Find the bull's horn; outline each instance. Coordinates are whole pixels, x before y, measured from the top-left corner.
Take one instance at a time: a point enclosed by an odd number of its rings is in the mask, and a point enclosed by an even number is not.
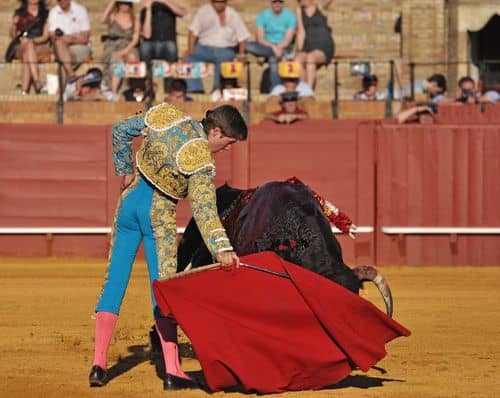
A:
[[[388,284],[385,279],[374,267],[365,265],[360,265],[353,269],[354,274],[356,275],[361,282],[372,281],[376,285],[384,300],[386,311],[388,316],[392,317],[393,311],[393,303],[392,294]]]

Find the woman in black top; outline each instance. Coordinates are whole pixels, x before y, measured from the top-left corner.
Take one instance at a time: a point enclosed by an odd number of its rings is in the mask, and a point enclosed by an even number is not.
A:
[[[301,80],[304,81],[312,87],[315,85],[317,67],[329,63],[333,57],[334,53],[334,44],[332,36],[324,10],[330,5],[331,0],[324,0],[321,5],[316,4],[314,0],[300,0],[300,7],[296,9],[297,23],[297,47],[298,51],[295,60],[306,67],[301,67]]]
[[[47,21],[48,15],[48,11],[44,0],[21,0],[21,6],[15,10],[11,27],[9,32],[12,39],[20,35],[20,43],[17,49],[16,57],[23,62],[23,79],[22,84],[23,94],[29,92],[32,83],[37,94],[43,87],[40,78],[37,62],[50,62],[50,50],[48,46],[49,35]]]

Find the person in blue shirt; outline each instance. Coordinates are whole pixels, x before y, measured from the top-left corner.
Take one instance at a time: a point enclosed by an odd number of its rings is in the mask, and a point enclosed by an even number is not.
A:
[[[257,17],[256,23],[257,27],[256,41],[247,43],[246,51],[256,56],[267,58],[270,68],[270,82],[271,88],[277,85],[281,82],[278,72],[278,63],[281,59],[285,59],[290,57],[293,51],[293,42],[297,25],[296,16],[291,10],[284,6],[284,0],[271,0],[271,6],[262,11]]]

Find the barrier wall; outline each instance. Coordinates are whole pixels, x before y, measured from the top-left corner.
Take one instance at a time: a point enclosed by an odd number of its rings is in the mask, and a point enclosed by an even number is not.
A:
[[[373,233],[359,233],[355,242],[344,236],[337,235],[342,245],[346,262],[352,265],[363,263],[394,264],[500,264],[500,235],[388,235],[380,230],[385,227],[457,226],[461,227],[500,226],[500,213],[495,206],[500,200],[499,173],[500,127],[489,125],[401,125],[359,120],[312,120],[285,126],[265,121],[250,127],[249,141],[235,145],[231,151],[217,154],[217,185],[227,182],[238,188],[253,187],[272,180],[281,180],[295,175],[346,212],[358,226],[374,229]],[[113,175],[110,142],[110,126],[9,125],[0,125],[0,227],[110,227],[119,191],[120,179]],[[0,255],[31,256],[106,256],[109,237],[102,235],[0,235]],[[182,200],[178,208],[178,226],[185,226],[190,216],[188,204]]]
[[[399,126],[386,124],[377,126],[378,155],[377,174],[377,262],[395,264],[500,264],[500,235],[477,235],[445,234],[388,236],[379,230],[383,227],[399,226],[438,227],[500,227],[500,212],[498,206],[500,199],[500,161],[500,126],[470,125],[427,126],[421,125]]]

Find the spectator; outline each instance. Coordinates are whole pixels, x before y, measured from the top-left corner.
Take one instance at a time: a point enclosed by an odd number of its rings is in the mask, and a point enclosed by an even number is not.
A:
[[[16,54],[16,58],[23,62],[22,94],[28,93],[32,83],[37,94],[42,90],[43,85],[40,79],[40,75],[37,63],[50,61],[50,50],[48,46],[49,35],[47,21],[48,15],[48,11],[44,0],[21,0],[21,6],[15,10],[12,24],[10,30],[11,39],[16,40],[19,36]]]
[[[76,79],[74,92],[68,96],[68,101],[110,101],[114,102],[118,101],[118,96],[102,86],[103,72],[98,68],[91,68],[81,77]]]
[[[271,89],[280,84],[281,80],[278,73],[278,63],[281,59],[290,57],[293,51],[293,41],[297,25],[296,18],[292,11],[283,6],[284,0],[271,0],[271,6],[263,10],[257,17],[256,23],[257,27],[256,42],[250,42],[247,46],[247,52],[267,59],[269,63],[269,79]]]
[[[278,96],[285,92],[293,92],[297,90],[299,98],[308,97],[313,97],[314,93],[312,89],[308,84],[304,82],[299,79],[299,64],[295,62],[284,62],[280,64],[279,71],[279,75],[282,81],[282,83],[274,87],[270,93],[270,97]]]
[[[478,103],[490,103],[495,104],[500,98],[500,94],[496,91],[491,90],[486,92],[482,95],[476,88],[475,81],[469,76],[463,76],[458,82],[458,86],[455,99],[460,102],[465,103],[473,104]]]
[[[437,110],[435,104],[425,105],[419,104],[419,105],[404,109],[399,112],[396,118],[398,123],[402,124],[405,123],[409,123],[432,124],[434,121],[434,116]]]
[[[353,96],[354,100],[382,100],[386,98],[383,93],[377,91],[378,85],[378,76],[374,75],[369,75],[363,76],[362,81],[362,90],[358,92]]]
[[[142,40],[140,44],[140,59],[148,63],[153,59],[160,59],[175,63],[178,59],[178,54],[176,30],[176,17],[184,17],[186,14],[186,9],[176,3],[172,0],[147,0],[146,5],[141,11],[140,15]]]
[[[164,101],[169,103],[182,102],[192,102],[194,98],[187,96],[187,84],[185,80],[181,78],[173,79],[169,82],[165,80],[167,85],[166,90],[167,94],[165,97]]]
[[[277,123],[288,124],[293,123],[300,120],[304,120],[308,118],[308,113],[298,107],[298,92],[283,92],[280,96],[280,110],[267,115],[264,118],[275,121]]]
[[[214,90],[209,98],[213,102],[238,101],[247,100],[248,96],[247,89],[242,88],[239,86],[238,79],[240,77],[243,70],[243,64],[239,62],[223,62],[221,65],[221,75],[220,77],[221,85],[220,89]]]
[[[122,78],[113,74],[111,62],[135,63],[139,61],[138,53],[136,49],[139,39],[140,24],[134,15],[133,4],[140,0],[119,0],[121,1],[110,0],[107,7],[102,16],[101,22],[108,25],[108,29],[107,34],[102,37],[104,44],[104,48],[102,61],[104,65],[104,79],[107,85],[111,80],[111,90],[117,94]]]
[[[420,103],[415,106],[405,109],[398,113],[397,117],[398,123],[404,123],[416,121],[422,123],[433,123],[433,117],[438,111],[437,104],[450,101],[444,97],[444,93],[446,92],[447,88],[446,78],[441,74],[434,74],[427,79],[425,91],[428,97],[428,103]]]
[[[328,8],[332,0],[323,0],[321,5],[317,4],[315,0],[300,0],[300,7],[296,9],[297,23],[297,48],[298,52],[294,60],[301,63],[301,79],[307,83],[313,88],[315,87],[317,68],[322,65],[329,64],[334,54],[334,44],[332,36],[324,10]]]
[[[153,101],[155,97],[154,89],[151,86],[151,80],[144,78],[128,78],[128,89],[122,92],[122,97],[124,101],[131,102],[142,102]]]
[[[221,89],[218,89],[213,92],[210,97],[211,102],[217,102],[222,103],[228,101],[244,101],[248,99],[248,90],[239,86],[237,78],[233,78],[221,77]]]
[[[72,65],[82,63],[91,56],[91,49],[89,44],[90,36],[90,20],[86,8],[72,0],[58,0],[58,4],[50,10],[48,20],[48,28],[57,60],[62,63],[63,69],[63,87],[67,81],[74,81],[76,76]]]
[[[434,74],[427,79],[427,85],[425,91],[427,94],[431,103],[436,104],[443,100],[445,98],[444,95],[447,90],[447,85],[446,78],[441,74]]]
[[[188,48],[185,60],[188,62],[207,62],[214,63],[214,78],[212,91],[220,87],[220,64],[224,61],[232,61],[236,56],[235,47],[238,47],[238,59],[244,59],[245,53],[246,41],[250,35],[240,15],[231,7],[227,6],[227,0],[211,0],[211,3],[203,6],[199,8],[189,28]],[[201,79],[188,79],[188,92],[204,92],[203,85]]]

